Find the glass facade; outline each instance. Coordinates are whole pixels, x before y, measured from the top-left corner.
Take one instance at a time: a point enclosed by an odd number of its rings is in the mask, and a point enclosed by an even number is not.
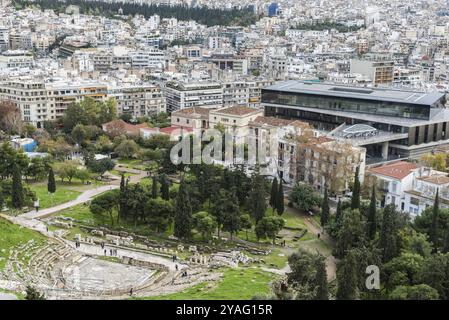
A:
[[[393,102],[374,100],[365,100],[347,97],[332,97],[320,95],[284,92],[264,89],[262,92],[262,103],[267,103],[281,105],[304,107],[329,110],[354,112],[385,116],[401,117],[417,119],[429,119],[430,115],[430,106]]]

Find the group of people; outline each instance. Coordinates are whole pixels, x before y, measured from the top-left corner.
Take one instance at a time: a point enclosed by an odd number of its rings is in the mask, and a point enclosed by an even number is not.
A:
[[[117,249],[111,249],[109,250],[110,256],[117,256]],[[104,249],[104,254],[106,257],[107,253],[107,249]]]
[[[80,247],[80,242],[78,241],[75,242],[75,247],[78,248]]]

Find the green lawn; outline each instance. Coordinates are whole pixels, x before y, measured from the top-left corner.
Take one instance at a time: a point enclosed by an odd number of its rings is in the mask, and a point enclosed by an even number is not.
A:
[[[55,206],[75,199],[82,193],[79,190],[80,185],[75,183],[73,184],[57,182],[56,192],[53,194],[48,193],[47,188],[47,183],[30,184],[30,189],[35,192],[40,204],[40,208],[43,209]]]
[[[15,247],[24,244],[33,239],[37,243],[42,243],[46,242],[46,238],[40,234],[36,232],[22,227],[14,224],[0,217],[0,270],[3,269],[9,256],[9,252]]]
[[[204,282],[178,293],[144,298],[144,299],[155,300],[246,300],[250,299],[256,295],[265,295],[271,292],[270,284],[276,277],[276,275],[261,270],[257,268],[249,267],[240,267],[235,269],[225,269],[223,273],[223,279],[215,286],[210,287],[210,283]]]

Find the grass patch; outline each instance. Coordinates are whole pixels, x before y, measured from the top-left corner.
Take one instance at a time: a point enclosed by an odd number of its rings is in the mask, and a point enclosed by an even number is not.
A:
[[[211,287],[209,283],[204,282],[178,293],[144,298],[148,300],[247,300],[256,295],[263,295],[271,293],[270,283],[276,278],[276,275],[261,270],[257,268],[247,268],[225,269],[223,273],[223,279],[215,285]]]
[[[47,186],[46,184],[36,184],[30,185],[30,189],[35,192],[36,196],[39,200],[40,208],[43,209],[59,205],[60,204],[74,200],[81,194],[81,191],[76,190],[77,184],[72,185],[64,183],[57,183],[56,192],[53,194],[48,193]]]

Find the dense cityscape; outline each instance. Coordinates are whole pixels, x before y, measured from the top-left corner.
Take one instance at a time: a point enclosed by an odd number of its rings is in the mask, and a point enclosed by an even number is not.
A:
[[[312,0],[248,1],[182,0],[0,0],[0,300],[449,300],[449,2],[445,0]]]

